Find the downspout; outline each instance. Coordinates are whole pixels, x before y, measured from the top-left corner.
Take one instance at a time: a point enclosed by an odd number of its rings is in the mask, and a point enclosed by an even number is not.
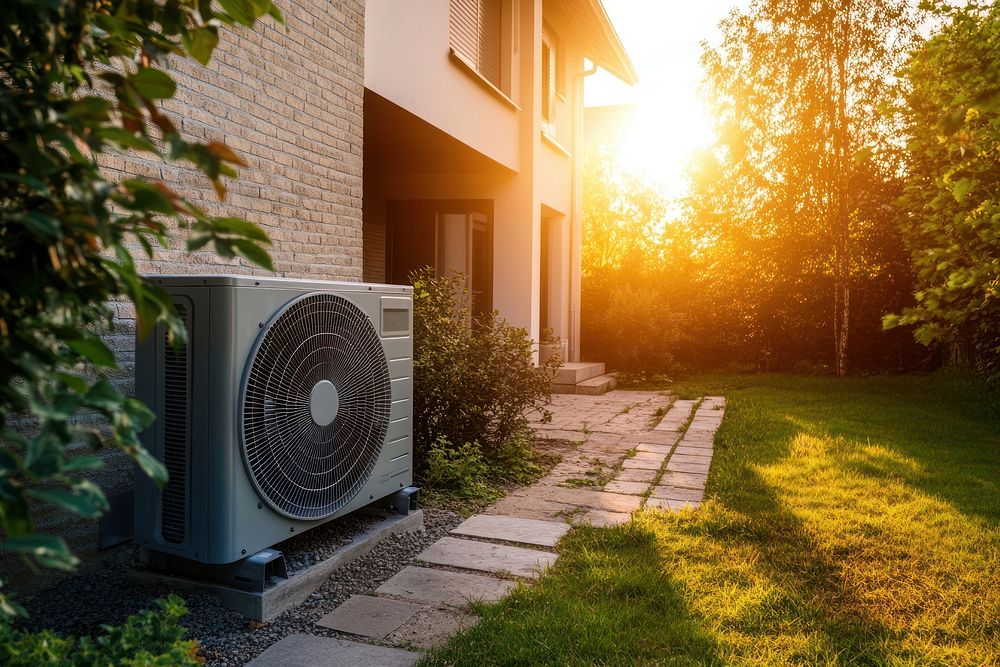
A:
[[[571,179],[571,202],[569,236],[570,262],[569,282],[570,312],[569,324],[570,330],[569,360],[576,360],[578,355],[577,344],[578,339],[575,283],[580,273],[580,253],[574,252],[574,222],[578,216],[582,234],[582,206],[577,203],[578,178],[582,187],[583,154],[580,138],[580,129],[584,114],[583,109],[584,79],[597,72],[598,66],[592,62],[590,67],[574,74],[574,113],[577,117],[574,120],[572,128],[572,140],[574,160],[578,160],[577,168],[581,171]]]

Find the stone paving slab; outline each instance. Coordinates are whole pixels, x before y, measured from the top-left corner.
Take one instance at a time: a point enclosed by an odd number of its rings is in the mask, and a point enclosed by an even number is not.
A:
[[[707,478],[707,474],[701,474],[681,472],[676,472],[667,470],[662,476],[660,482],[661,485],[685,488],[704,488]]]
[[[595,527],[606,527],[619,525],[627,523],[631,520],[631,513],[611,512],[592,509],[586,512],[575,519],[575,523],[591,525]]]
[[[694,455],[678,453],[675,452],[670,458],[671,462],[683,463],[706,464],[710,464],[711,460],[711,454],[707,453],[699,455]]]
[[[636,447],[637,453],[641,453],[645,452],[659,454],[664,456],[669,455],[673,448],[673,445],[642,443],[641,443]]]
[[[247,663],[247,667],[356,667],[360,665],[384,667],[411,667],[422,657],[420,653],[393,648],[312,635],[297,634],[288,636],[272,645],[251,662]]]
[[[493,539],[516,543],[548,547],[553,547],[571,527],[564,522],[556,522],[518,517],[480,514],[471,517],[450,532],[454,534]]]
[[[638,508],[641,503],[638,498],[618,494],[582,489],[575,489],[560,487],[535,487],[524,490],[520,490],[507,497],[541,500],[562,503],[566,505],[617,512],[630,512]]]
[[[506,573],[527,578],[536,578],[540,570],[554,563],[557,558],[557,554],[519,547],[447,537],[443,537],[419,554],[416,558],[427,563],[495,573]]]
[[[630,458],[662,463],[666,458],[667,454],[662,452],[638,451]]]
[[[651,460],[636,458],[626,458],[621,464],[623,469],[635,469],[658,470],[662,467],[663,459],[655,460]]]
[[[644,469],[635,468],[633,469],[625,469],[619,470],[615,476],[615,480],[623,482],[645,482],[647,486],[655,480],[658,470]]]
[[[712,458],[712,452],[711,448],[705,448],[693,447],[685,445],[680,445],[674,452],[674,456],[681,456],[707,458]]]
[[[411,566],[407,566],[376,589],[375,594],[403,598],[414,602],[450,605],[460,607],[474,601],[494,602],[502,598],[515,585],[512,581],[476,574]]]
[[[604,490],[607,492],[631,495],[641,495],[648,491],[650,484],[645,482],[613,481],[605,485]]]
[[[710,463],[707,461],[703,463],[697,463],[679,462],[669,461],[666,470],[672,472],[686,472],[698,474],[707,475],[710,468]]]
[[[388,642],[397,645],[429,650],[442,646],[455,634],[476,624],[479,620],[478,615],[444,607],[432,607],[423,609],[406,622],[386,638]]]
[[[640,444],[651,444],[674,445],[682,435],[678,432],[648,431],[627,436],[622,441],[633,446],[637,446]]]
[[[568,511],[572,508],[566,504],[538,498],[508,495],[495,503],[484,511],[486,514],[515,516],[550,521],[559,521],[564,519]]]
[[[700,502],[688,501],[682,501],[654,498],[649,498],[646,505],[647,508],[659,509],[676,512],[686,508],[691,508],[696,509],[700,507]]]
[[[375,638],[382,638],[394,631],[423,608],[419,604],[363,595],[355,595],[318,620],[317,625],[340,632]]]
[[[653,488],[651,495],[654,498],[679,501],[691,501],[700,502],[704,496],[704,489],[693,489],[659,485]]]

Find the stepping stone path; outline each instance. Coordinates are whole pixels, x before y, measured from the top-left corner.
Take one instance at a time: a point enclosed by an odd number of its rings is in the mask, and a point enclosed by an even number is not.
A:
[[[554,395],[551,422],[533,424],[539,438],[551,441],[564,457],[547,476],[532,486],[516,490],[480,514],[470,518],[416,556],[415,561],[382,584],[372,595],[355,595],[316,622],[318,626],[360,638],[358,642],[313,635],[291,635],[273,645],[250,664],[283,666],[306,665],[338,667],[342,665],[400,666],[416,664],[422,653],[401,648],[431,649],[446,642],[454,634],[479,620],[469,609],[469,602],[501,600],[518,581],[531,581],[558,559],[553,547],[574,523],[610,527],[628,522],[633,511],[643,507],[672,511],[700,507],[712,458],[714,436],[723,419],[725,397],[669,401],[669,396],[656,392],[612,391],[602,396]]]

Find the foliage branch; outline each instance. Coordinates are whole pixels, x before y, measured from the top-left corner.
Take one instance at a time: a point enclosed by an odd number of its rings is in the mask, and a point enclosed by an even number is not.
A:
[[[925,3],[924,8],[933,11],[943,24],[939,31],[913,52],[902,73],[909,90],[905,102],[896,109],[909,137],[906,184],[899,202],[903,213],[902,228],[916,273],[916,305],[884,319],[885,326],[916,325],[915,335],[922,344],[951,343],[959,353],[956,362],[975,361],[984,373],[1000,374],[1000,134],[1000,4],[974,1],[958,7],[942,3]]]
[[[191,251],[210,245],[225,258],[240,257],[270,270],[266,233],[245,219],[212,216],[163,183],[139,178],[112,179],[100,167],[102,154],[145,154],[148,159],[182,163],[207,176],[221,200],[227,193],[223,178],[232,178],[244,161],[223,143],[187,141],[159,102],[174,96],[177,86],[167,69],[168,57],[208,62],[226,25],[252,27],[265,14],[283,20],[272,0],[7,0],[0,4],[0,293],[0,521],[4,550],[23,554],[30,564],[69,569],[78,561],[61,538],[36,532],[32,516],[33,503],[53,505],[84,517],[97,517],[109,506],[100,488],[79,474],[103,465],[95,455],[68,456],[70,443],[120,447],[162,486],[167,472],[141,445],[137,434],[155,418],[146,406],[122,394],[108,378],[117,361],[101,336],[114,328],[112,300],[133,304],[140,336],[161,323],[175,343],[187,336],[166,295],[138,273],[133,249],[141,249],[148,258],[180,231]],[[92,427],[78,418],[85,413],[99,413],[107,427]],[[0,615],[20,611],[10,600],[0,597]]]

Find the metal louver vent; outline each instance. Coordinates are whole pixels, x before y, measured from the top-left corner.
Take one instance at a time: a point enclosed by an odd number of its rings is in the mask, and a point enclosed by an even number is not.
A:
[[[262,332],[250,357],[244,380],[241,421],[243,454],[249,476],[263,499],[277,512],[296,519],[317,519],[329,516],[347,504],[369,478],[379,456],[388,427],[391,391],[388,368],[380,338],[368,317],[347,299],[329,293],[313,293],[290,302]]]
[[[190,365],[188,344],[173,346],[165,333],[163,364],[164,371],[163,412],[163,461],[170,477],[161,497],[161,531],[163,539],[168,543],[179,544],[185,541],[188,523],[188,479],[189,437]],[[190,311],[183,303],[176,303],[175,308],[187,331],[191,332]]]

